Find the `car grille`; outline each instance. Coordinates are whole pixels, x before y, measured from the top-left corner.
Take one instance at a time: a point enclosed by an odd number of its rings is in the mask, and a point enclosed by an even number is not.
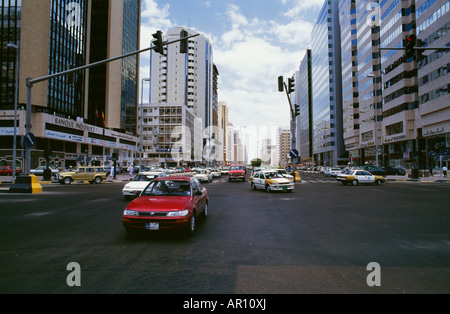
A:
[[[166,217],[167,215],[167,213],[165,212],[138,212],[140,218],[141,217]]]

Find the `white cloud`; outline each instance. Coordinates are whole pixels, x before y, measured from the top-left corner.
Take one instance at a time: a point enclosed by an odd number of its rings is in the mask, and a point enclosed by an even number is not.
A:
[[[289,125],[290,113],[286,95],[278,92],[277,79],[279,75],[290,76],[297,70],[309,40],[312,24],[301,19],[297,19],[291,22],[280,23],[276,21],[265,21],[257,19],[247,19],[241,12],[239,7],[235,5],[230,5],[226,14],[230,23],[230,29],[221,36],[214,45],[214,62],[218,67],[220,75],[219,80],[219,100],[226,102],[230,109],[230,121],[236,125],[244,125],[249,123],[249,119],[256,119],[259,123],[267,125]]]

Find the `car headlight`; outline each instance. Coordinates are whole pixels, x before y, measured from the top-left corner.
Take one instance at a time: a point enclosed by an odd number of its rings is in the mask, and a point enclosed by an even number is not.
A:
[[[185,209],[187,210],[175,211],[169,212],[167,215],[167,217],[176,217],[187,216],[189,212],[189,210]]]
[[[133,210],[129,210],[125,209],[123,213],[124,216],[139,216],[139,213],[138,212]]]

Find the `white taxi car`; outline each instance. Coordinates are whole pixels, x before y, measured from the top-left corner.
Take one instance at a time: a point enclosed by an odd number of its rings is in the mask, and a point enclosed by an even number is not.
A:
[[[220,178],[221,176],[221,171],[218,169],[214,168],[210,170],[213,177],[215,177]]]
[[[125,200],[128,200],[139,195],[152,180],[160,176],[161,176],[162,172],[141,172],[141,173],[137,175],[128,183],[123,187],[122,192],[123,195]]]
[[[358,183],[370,184],[374,184],[379,185],[385,182],[385,178],[381,176],[374,175],[367,171],[363,170],[350,170],[343,173],[339,174],[336,176],[336,180],[341,182],[342,184],[346,185],[350,182],[353,186],[360,184]]]
[[[294,190],[295,184],[292,180],[284,177],[276,171],[257,171],[253,176],[249,178],[251,188],[255,190],[256,189],[264,189],[268,192],[275,191],[286,191],[291,192]]]
[[[205,169],[198,169],[193,171],[193,177],[200,181],[201,182],[211,182],[212,180],[212,174],[209,170]]]

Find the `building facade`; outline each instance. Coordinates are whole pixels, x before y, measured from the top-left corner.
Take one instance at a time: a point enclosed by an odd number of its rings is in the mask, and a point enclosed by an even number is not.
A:
[[[140,17],[140,1],[119,1],[79,0],[74,1],[54,0],[35,1],[31,0],[3,1],[0,8],[2,15],[2,34],[10,34],[2,38],[1,60],[2,70],[0,93],[0,134],[1,138],[0,157],[2,163],[11,165],[14,127],[15,64],[13,55],[17,52],[6,47],[8,42],[16,44],[19,50],[18,75],[17,151],[17,167],[23,167],[22,149],[25,127],[27,91],[25,87],[27,78],[39,78],[95,62],[138,50]],[[45,164],[44,151],[51,151],[50,165],[59,168],[65,168],[83,163],[111,164],[112,153],[118,153],[120,165],[128,165],[133,163],[136,147],[137,76],[139,64],[137,57],[62,76],[58,76],[33,85],[31,102],[32,106],[32,130],[37,142],[31,149],[31,168]]]
[[[212,123],[218,123],[218,71],[213,62],[212,44],[203,34],[188,40],[188,53],[180,53],[180,42],[164,46],[164,56],[152,50],[150,57],[150,108],[154,109],[166,106],[177,107],[177,111],[186,113],[185,119],[180,116],[170,122],[177,122],[162,125],[163,120],[159,119],[153,122],[153,131],[163,129],[165,133],[170,134],[172,128],[180,128],[186,131],[183,136],[188,137],[192,135],[194,141],[190,147],[184,147],[185,158],[182,163],[186,165],[207,163],[212,159],[220,162],[223,156],[216,154],[216,150],[209,149],[211,144],[217,140],[216,135],[221,136],[217,130],[218,126]],[[167,142],[163,143],[159,142],[152,145],[144,145],[144,153],[150,160],[158,160],[158,164],[177,165],[177,161],[172,159],[172,155]],[[167,31],[164,40],[170,41],[179,39],[182,30],[186,30],[189,35],[197,34],[193,29],[177,27]],[[143,136],[152,135],[146,133],[144,128]],[[187,153],[186,148],[191,149],[192,153]],[[195,125],[196,129],[189,130]],[[213,152],[215,157],[210,157]],[[196,120],[193,124],[192,119]],[[198,149],[199,142],[201,147]]]
[[[311,34],[312,66],[313,110],[314,157],[318,165],[334,166],[339,163],[344,157],[345,153],[342,136],[342,104],[341,65],[339,13],[337,0],[325,1],[314,26]]]
[[[425,50],[423,59],[418,61],[418,93],[419,105],[418,114],[420,118],[420,125],[421,131],[418,135],[421,142],[419,148],[422,164],[426,169],[440,167],[443,159],[442,166],[448,164],[448,155],[450,155],[450,101],[449,88],[450,56],[449,51]],[[445,0],[416,0],[416,37],[424,42],[424,47],[445,48],[450,48],[450,2]]]

